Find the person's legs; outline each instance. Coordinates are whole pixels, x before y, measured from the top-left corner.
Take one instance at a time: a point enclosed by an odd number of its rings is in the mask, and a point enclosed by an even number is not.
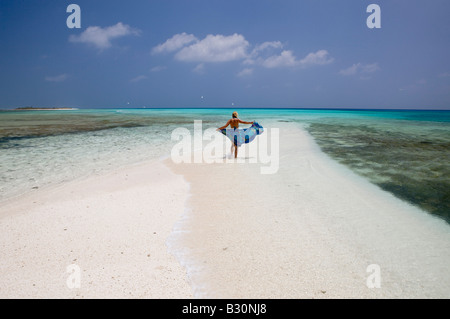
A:
[[[236,145],[234,145],[235,151],[235,158],[237,158],[238,148],[238,146]]]

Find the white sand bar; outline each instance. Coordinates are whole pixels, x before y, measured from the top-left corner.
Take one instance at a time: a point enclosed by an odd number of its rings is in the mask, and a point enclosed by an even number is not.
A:
[[[107,175],[91,177],[33,193],[0,206],[0,298],[192,298],[192,291],[185,272],[174,256],[168,252],[166,241],[175,223],[181,216],[188,193],[188,185],[181,177],[171,173],[159,160],[115,171]],[[76,270],[66,268],[73,263],[79,267],[79,288],[77,288]]]
[[[260,175],[260,164],[173,164],[169,158],[166,162],[176,174],[182,174],[190,184],[191,194],[188,204],[190,210],[178,224],[170,239],[172,249],[187,269],[197,297],[220,298],[450,298],[450,228],[448,224],[390,195],[325,156],[305,130],[295,123],[274,123],[280,130],[280,170],[274,175]],[[374,267],[367,271],[370,264],[380,269],[380,288],[369,288],[366,281],[376,285]]]
[[[237,163],[217,164],[173,164],[169,158],[164,163],[155,161],[117,170],[105,175],[91,177],[35,192],[0,205],[0,298],[321,298],[450,298],[450,277],[447,272],[450,261],[450,227],[445,222],[409,205],[374,186],[324,155],[304,129],[295,123],[274,123],[280,130],[280,160],[278,173],[270,175],[260,175],[260,167],[268,164]],[[369,265],[378,265],[380,272],[380,288],[369,288],[366,280],[375,273],[366,271]],[[80,288],[71,286],[74,273],[67,273],[67,266],[78,265],[80,272]],[[240,149],[241,158],[245,147],[262,146],[255,142]]]

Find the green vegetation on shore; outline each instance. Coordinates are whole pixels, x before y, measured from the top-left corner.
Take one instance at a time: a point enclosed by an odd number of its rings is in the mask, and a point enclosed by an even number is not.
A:
[[[13,109],[16,110],[73,110],[76,108],[62,107],[51,107],[53,108],[47,107],[20,107],[18,108]]]

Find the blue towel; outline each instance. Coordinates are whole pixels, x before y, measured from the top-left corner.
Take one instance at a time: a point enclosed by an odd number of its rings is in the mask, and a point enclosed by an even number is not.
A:
[[[255,139],[255,137],[263,133],[264,129],[261,125],[256,122],[254,122],[250,128],[242,129],[230,128],[221,130],[221,133],[228,137],[231,141],[233,143],[238,146],[249,143]]]

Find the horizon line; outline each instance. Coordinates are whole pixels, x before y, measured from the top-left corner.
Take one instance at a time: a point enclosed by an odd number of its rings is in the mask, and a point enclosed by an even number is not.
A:
[[[25,111],[29,110],[32,111],[33,109],[40,110],[64,109],[85,110],[98,110],[102,109],[106,110],[111,109],[133,109],[137,110],[152,109],[222,109],[244,109],[267,110],[329,110],[352,111],[450,111],[450,108],[446,109],[414,108],[367,108],[335,107],[241,107],[235,106],[231,107],[227,106],[209,107],[202,106],[196,107],[145,107],[147,106],[139,107],[39,107],[29,107],[29,109],[25,109],[28,107],[4,108],[0,107],[0,111]]]

